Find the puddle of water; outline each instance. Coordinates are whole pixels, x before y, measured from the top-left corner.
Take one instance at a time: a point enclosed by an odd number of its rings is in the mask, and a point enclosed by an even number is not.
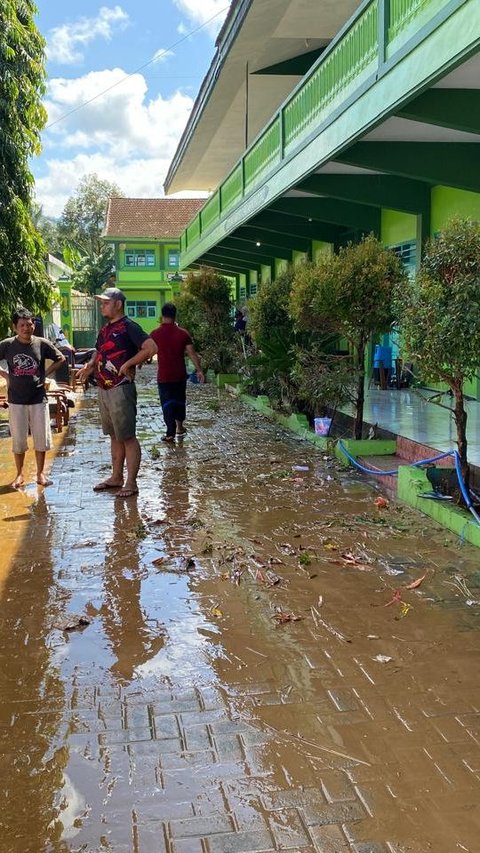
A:
[[[475,666],[479,609],[465,602],[478,596],[478,560],[472,548],[457,549],[452,538],[394,502],[382,512],[373,504],[377,494],[366,483],[235,402],[222,398],[215,420],[207,412],[213,389],[190,388],[189,433],[182,445],[165,448],[154,386],[144,388],[140,410],[146,447],[159,447],[157,459],[144,450],[139,501],[118,501],[112,494],[93,495],[91,489],[108,462],[108,443],[100,438],[93,404],[76,420],[76,444],[56,459],[54,486],[29,521],[16,520],[16,556],[6,549],[0,644],[2,658],[0,718],[4,763],[16,769],[2,793],[9,852],[82,850],[149,851],[158,838],[170,837],[175,820],[205,817],[249,830],[260,827],[269,832],[275,849],[311,847],[314,837],[397,844],[396,850],[475,850],[480,685]],[[65,613],[88,614],[92,623],[81,632],[64,633],[53,626]],[[418,589],[405,587],[425,574]],[[20,511],[9,502],[9,515]]]

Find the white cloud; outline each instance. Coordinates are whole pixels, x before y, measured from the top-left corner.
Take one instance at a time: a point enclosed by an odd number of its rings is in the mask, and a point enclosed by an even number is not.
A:
[[[218,33],[227,13],[230,4],[228,0],[202,0],[201,4],[198,0],[173,0],[176,6],[188,19],[192,24],[201,25],[209,21],[207,28],[211,35],[214,36]]]
[[[53,28],[49,33],[47,43],[47,54],[49,59],[61,64],[72,64],[83,59],[83,49],[98,37],[110,42],[115,28],[124,29],[128,24],[130,16],[118,4],[114,7],[101,7],[96,18],[89,18],[83,17],[72,23]]]
[[[173,51],[163,48],[159,48],[155,53],[152,60],[154,64],[158,64],[163,63],[167,61],[175,55]]]
[[[47,215],[58,216],[84,174],[96,172],[101,178],[116,182],[127,195],[148,197],[163,195],[163,180],[193,104],[193,99],[177,90],[169,99],[159,96],[147,100],[147,84],[142,74],[138,73],[129,76],[120,68],[98,72],[93,72],[72,80],[61,78],[51,80],[46,104],[50,122],[58,121],[45,135],[45,152],[43,157],[47,173],[36,180],[36,195]],[[116,86],[98,98],[94,95],[112,86]]]

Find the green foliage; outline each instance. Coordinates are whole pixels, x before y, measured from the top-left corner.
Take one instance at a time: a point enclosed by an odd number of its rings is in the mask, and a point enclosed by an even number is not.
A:
[[[463,396],[463,383],[474,376],[480,363],[480,224],[469,219],[456,219],[449,222],[440,236],[427,244],[419,273],[415,281],[398,291],[397,298],[405,344],[409,357],[415,361],[423,377],[447,383],[454,395],[455,403],[453,411],[457,430],[457,442],[465,478],[468,478],[466,425],[467,419]]]
[[[309,409],[314,415],[325,414],[327,410],[335,410],[347,403],[355,402],[356,380],[356,374],[352,366],[352,359],[348,356],[327,352],[318,344],[314,344],[311,350],[297,348],[295,360],[292,371],[292,377],[298,386],[298,392],[305,401]]]
[[[73,196],[69,198],[64,208],[58,228],[60,238],[63,242],[77,247],[81,254],[94,258],[100,256],[103,246],[102,233],[105,221],[108,199],[112,197],[123,197],[123,193],[116,184],[98,178],[97,174],[90,174],[81,179]]]
[[[372,234],[361,242],[342,247],[337,255],[323,256],[318,264],[301,266],[295,278],[291,302],[292,314],[300,326],[327,332],[334,332],[346,339],[357,349],[373,335],[378,335],[387,331],[394,319],[393,297],[395,289],[407,279],[401,261],[393,252],[386,250]]]
[[[298,396],[298,387],[291,377],[294,360],[293,352],[297,337],[289,312],[290,293],[294,275],[294,267],[289,267],[286,271],[278,276],[275,280],[263,282],[255,298],[249,301],[248,312],[248,332],[253,338],[255,347],[242,371],[246,375],[248,385],[253,393],[267,395],[275,406],[288,409],[297,403],[301,406]]]
[[[456,219],[450,222],[439,237],[427,244],[418,277],[397,293],[405,345],[410,357],[415,360],[423,376],[436,381],[444,381],[451,387],[473,377],[480,363],[480,224],[469,220]]]
[[[364,369],[366,346],[371,337],[387,332],[394,318],[394,291],[406,282],[406,274],[399,258],[392,252],[385,249],[372,234],[357,244],[350,244],[340,249],[337,255],[325,256],[315,265],[306,265],[300,268],[295,277],[290,305],[292,314],[300,328],[315,329],[323,333],[335,333],[349,342],[355,357],[356,385],[356,415],[354,425],[354,436],[361,439],[362,431],[364,395]]]
[[[45,90],[44,41],[37,29],[34,20],[36,8],[31,0],[2,0],[0,11],[0,205],[2,212],[0,226],[0,328],[6,331],[12,310],[21,302],[34,311],[42,311],[48,307],[50,286],[43,261],[45,248],[42,239],[32,223],[32,208],[31,191],[33,180],[29,167],[29,158],[40,152],[40,133],[47,116],[40,100]]]
[[[210,268],[204,268],[198,273],[190,273],[183,285],[181,293],[176,297],[177,319],[180,325],[188,329],[202,358],[204,370],[211,369],[217,373],[230,372],[235,366],[234,333],[231,317],[231,294],[229,282]]]
[[[98,254],[88,255],[79,258],[76,264],[72,277],[73,286],[78,289],[91,294],[95,293],[103,287],[113,274],[114,268],[114,255],[112,247],[104,244]],[[70,256],[65,252],[65,256]]]
[[[278,332],[284,340],[287,336],[293,345],[295,334],[289,312],[290,295],[294,276],[294,270],[291,266],[287,271],[278,276],[275,280],[263,282],[256,297],[249,302],[248,328],[250,334],[254,337],[257,346],[261,348],[265,343],[275,338]]]

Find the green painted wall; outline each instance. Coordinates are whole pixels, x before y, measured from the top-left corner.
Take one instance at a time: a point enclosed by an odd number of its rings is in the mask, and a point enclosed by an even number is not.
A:
[[[137,268],[125,270],[127,269],[117,269],[116,279],[118,284],[123,283],[131,283],[136,284],[149,282],[158,286],[159,283],[163,281],[167,281],[166,273],[163,271],[157,270],[150,268],[147,270],[140,270]]]
[[[437,186],[432,188],[431,203],[431,232],[432,236],[443,229],[447,221],[455,216],[472,218],[476,220],[480,220],[480,194],[468,191],[461,190],[443,186]]]
[[[68,340],[73,342],[73,329],[72,306],[72,285],[71,281],[58,281],[57,284],[59,290],[61,311],[61,326]]]
[[[274,261],[274,277],[276,278],[283,273],[287,271],[288,267],[288,263],[285,259],[281,259],[275,258]]]
[[[292,250],[292,262],[294,266],[300,265],[308,260],[308,256],[307,253],[295,250]]]
[[[417,217],[414,215],[387,209],[382,209],[381,214],[381,242],[388,246],[393,246],[398,244],[415,240],[417,235]]]
[[[239,277],[238,294],[238,299],[241,301],[247,299],[247,279],[246,274],[240,272]]]
[[[272,269],[270,265],[262,264],[261,267],[261,283],[272,280],[271,279],[272,273]]]
[[[319,261],[322,255],[331,255],[334,249],[333,244],[322,241],[312,240],[312,258],[315,263]]]
[[[156,303],[156,310],[154,318],[141,318],[135,317],[131,318],[141,326],[145,331],[149,333],[159,325],[161,306],[166,302],[172,300],[173,296],[171,287],[157,288],[155,290],[147,289],[137,286],[132,287],[124,284],[121,286],[126,297],[126,312],[128,316],[128,302],[145,300]]]

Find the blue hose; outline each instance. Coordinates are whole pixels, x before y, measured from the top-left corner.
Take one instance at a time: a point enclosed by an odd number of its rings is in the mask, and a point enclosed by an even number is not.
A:
[[[397,475],[398,471],[397,469],[386,471],[379,469],[370,469],[363,466],[351,455],[345,447],[342,441],[338,439],[338,446],[341,451],[352,464],[356,468],[363,473],[371,474],[378,476]]]
[[[461,493],[466,505],[478,524],[480,524],[480,517],[474,508],[461,472],[461,463],[460,456],[457,450],[451,450],[432,457],[412,463],[412,467],[419,467],[419,466],[432,463],[446,457],[453,456],[456,474]],[[372,468],[368,468],[360,464],[349,452],[343,444],[342,440],[338,440],[338,446],[340,450],[356,469],[363,473],[374,476],[394,476],[398,474],[398,469],[386,471]]]

